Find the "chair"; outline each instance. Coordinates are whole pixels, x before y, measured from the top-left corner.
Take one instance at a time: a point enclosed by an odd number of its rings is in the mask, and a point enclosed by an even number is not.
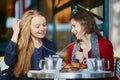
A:
[[[5,64],[4,60],[4,57],[0,57],[0,75],[4,74],[8,68],[9,67]]]
[[[115,62],[116,60],[115,65],[115,72],[116,76],[120,79],[120,58],[116,57],[115,58]]]

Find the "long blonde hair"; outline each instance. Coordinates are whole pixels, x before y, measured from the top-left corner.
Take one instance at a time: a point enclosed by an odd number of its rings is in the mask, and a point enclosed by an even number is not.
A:
[[[22,20],[20,24],[20,29],[21,27],[19,36],[18,41],[18,45],[17,50],[18,60],[14,67],[14,74],[17,78],[18,77],[27,73],[31,68],[31,57],[33,53],[35,48],[34,48],[32,39],[31,38],[31,30],[30,32],[31,21],[34,16],[43,16],[45,17],[43,14],[35,10],[30,10],[26,12],[25,13],[22,18]]]

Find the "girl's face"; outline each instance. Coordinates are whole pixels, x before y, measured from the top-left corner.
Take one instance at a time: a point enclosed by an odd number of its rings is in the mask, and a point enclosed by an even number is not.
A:
[[[80,22],[75,20],[76,19],[71,19],[70,23],[71,25],[71,31],[75,36],[77,39],[82,39],[83,35],[84,35],[84,31],[82,26],[81,26]]]
[[[31,33],[32,37],[38,38],[42,39],[41,38],[45,37],[47,29],[47,23],[45,17],[41,16],[36,16],[32,18],[31,23]]]

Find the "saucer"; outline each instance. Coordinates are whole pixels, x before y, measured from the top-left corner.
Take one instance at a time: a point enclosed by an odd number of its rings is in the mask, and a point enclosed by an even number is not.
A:
[[[46,73],[54,73],[58,70],[41,70],[41,72]]]

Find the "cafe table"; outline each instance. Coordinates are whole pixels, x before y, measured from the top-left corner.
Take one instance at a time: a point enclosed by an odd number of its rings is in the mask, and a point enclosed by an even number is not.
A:
[[[42,79],[50,79],[59,80],[74,79],[96,79],[109,78],[114,77],[114,73],[110,71],[88,71],[86,68],[85,70],[73,71],[63,71],[63,72],[55,70],[30,70],[27,74],[27,76],[31,78]]]

